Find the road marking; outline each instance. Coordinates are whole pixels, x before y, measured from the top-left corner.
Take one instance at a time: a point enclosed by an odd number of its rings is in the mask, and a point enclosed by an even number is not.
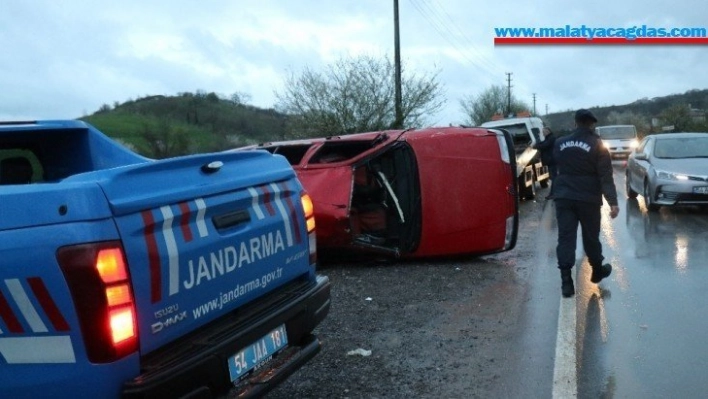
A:
[[[578,270],[580,269],[584,255],[581,227],[579,226],[577,231],[576,254],[576,260],[573,270],[573,277],[575,284],[576,292],[574,296],[569,298],[565,298],[561,297],[559,309],[557,339],[555,356],[553,390],[552,398],[574,398],[578,396],[577,381],[577,300],[579,287],[578,282]]]
[[[552,398],[572,398],[577,397],[577,379],[576,338],[576,296],[568,298],[562,298],[560,303],[558,323],[558,328],[555,354],[554,375]]]
[[[577,398],[578,394],[577,383],[577,318],[576,299],[578,295],[577,291],[575,296],[568,298],[563,298],[561,294],[558,318],[557,335],[555,353],[552,395],[553,399]],[[539,241],[539,248],[543,248],[540,253],[547,253],[546,257],[550,261],[556,261],[556,257],[550,255],[551,251],[547,252],[548,246],[555,247],[557,240],[557,230],[553,230],[555,222],[555,203],[551,201],[544,204],[544,210],[542,216],[541,229],[548,231],[551,234],[541,234],[540,237],[552,238],[555,231],[556,239]],[[584,255],[582,242],[581,230],[579,226],[577,234],[576,251],[576,261],[572,272],[574,281],[578,282],[577,275]],[[560,283],[560,277],[557,273],[555,279]],[[556,292],[560,294],[560,289]]]

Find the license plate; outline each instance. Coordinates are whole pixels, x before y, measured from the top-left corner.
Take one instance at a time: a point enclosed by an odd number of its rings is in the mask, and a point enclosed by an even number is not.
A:
[[[708,194],[708,186],[702,186],[700,187],[695,187],[693,188],[693,192],[699,194]]]
[[[229,358],[228,363],[231,381],[236,382],[253,369],[272,359],[272,356],[277,352],[287,346],[287,335],[285,325],[281,325],[250,345]]]

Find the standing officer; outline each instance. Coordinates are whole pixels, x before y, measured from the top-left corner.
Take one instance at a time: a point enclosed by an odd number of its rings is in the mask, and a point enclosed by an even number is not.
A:
[[[571,272],[574,265],[578,223],[582,229],[582,238],[584,250],[592,267],[591,282],[596,283],[609,276],[612,268],[610,264],[603,264],[602,248],[599,237],[600,231],[602,196],[611,206],[610,215],[614,219],[619,213],[616,189],[613,178],[613,172],[610,154],[594,131],[597,120],[589,110],[581,109],[575,113],[576,129],[569,135],[556,140],[554,152],[558,175],[553,183],[558,231],[557,257],[562,281],[561,290],[564,297],[573,296],[575,292]]]

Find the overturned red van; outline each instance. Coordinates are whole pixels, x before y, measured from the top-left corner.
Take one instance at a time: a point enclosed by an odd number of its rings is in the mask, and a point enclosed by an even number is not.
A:
[[[301,182],[313,200],[318,233],[317,238],[318,252],[343,254],[345,250],[365,254],[386,254],[396,257],[427,257],[470,254],[487,254],[510,250],[515,246],[518,228],[518,197],[516,188],[515,159],[511,138],[506,131],[474,127],[433,127],[424,129],[394,130],[269,143],[240,148],[235,151],[261,149],[284,156],[294,168]]]

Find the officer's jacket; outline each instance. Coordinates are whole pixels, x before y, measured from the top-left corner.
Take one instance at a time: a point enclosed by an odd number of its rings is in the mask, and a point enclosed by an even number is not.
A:
[[[554,148],[554,156],[558,170],[558,175],[554,181],[553,195],[558,199],[569,199],[601,204],[603,194],[609,205],[617,205],[617,194],[613,178],[613,170],[609,151],[604,147],[600,138],[590,129],[581,127],[576,129],[572,134],[557,139]]]

